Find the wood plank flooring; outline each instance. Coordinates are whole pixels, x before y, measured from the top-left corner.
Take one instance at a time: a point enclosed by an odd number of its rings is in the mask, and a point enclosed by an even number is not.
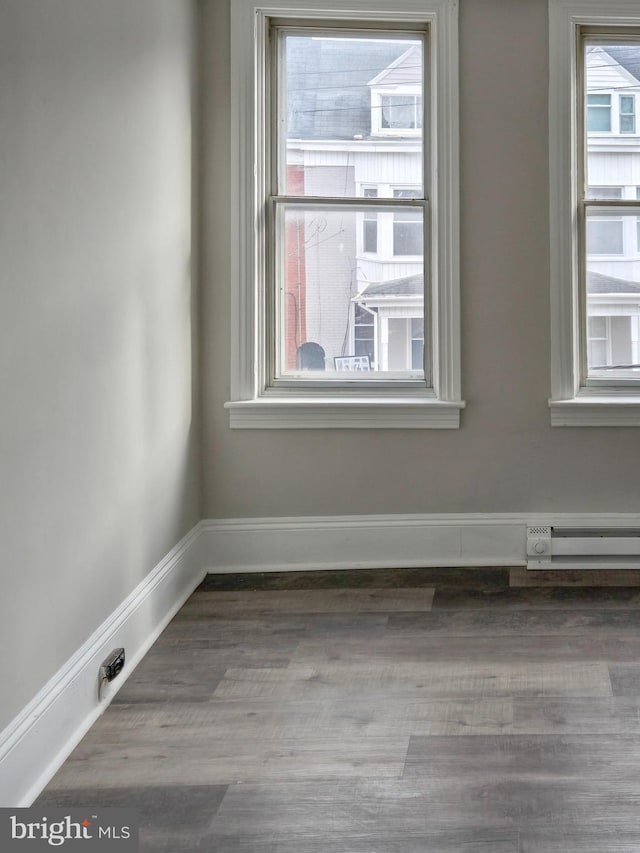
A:
[[[140,851],[235,853],[640,853],[640,573],[530,573],[517,569],[425,569],[209,576],[185,605],[36,802],[41,806],[127,806],[138,810],[141,821]]]

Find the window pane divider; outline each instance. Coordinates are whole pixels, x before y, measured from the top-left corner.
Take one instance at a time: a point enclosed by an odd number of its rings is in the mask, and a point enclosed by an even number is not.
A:
[[[330,209],[339,206],[360,208],[367,207],[378,208],[383,207],[390,210],[406,208],[423,207],[428,206],[428,200],[424,198],[409,198],[405,199],[388,197],[362,197],[350,196],[345,198],[341,197],[293,196],[273,195],[270,200],[277,205],[297,205],[305,207],[322,208]],[[640,209],[640,203],[635,205]]]
[[[616,214],[621,210],[626,210],[631,212],[640,214],[640,201],[631,199],[622,199],[618,200],[614,199],[601,200],[589,199],[583,199],[582,203],[585,209],[594,209],[605,214],[610,213]]]

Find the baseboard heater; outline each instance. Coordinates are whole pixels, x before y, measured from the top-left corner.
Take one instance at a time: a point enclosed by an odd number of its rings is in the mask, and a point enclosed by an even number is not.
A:
[[[579,528],[548,526],[527,526],[527,568],[549,570],[584,569],[640,569],[640,528]]]

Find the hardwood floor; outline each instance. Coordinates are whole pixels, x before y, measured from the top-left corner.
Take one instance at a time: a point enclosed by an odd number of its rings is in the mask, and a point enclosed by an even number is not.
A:
[[[37,801],[41,806],[128,806],[140,811],[140,851],[235,853],[640,853],[640,573],[527,573],[521,569],[413,569],[399,570],[209,576],[182,609]]]

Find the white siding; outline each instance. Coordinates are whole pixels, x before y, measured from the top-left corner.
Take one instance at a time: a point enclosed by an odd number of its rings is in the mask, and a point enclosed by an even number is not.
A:
[[[421,156],[419,152],[409,152],[405,153],[382,151],[361,152],[354,160],[356,183],[370,185],[386,184],[404,186],[419,186],[421,181]]]
[[[629,85],[637,84],[636,80],[607,53],[599,48],[587,54],[586,64],[588,69],[591,90],[597,89],[606,90],[619,90],[624,92]]]

